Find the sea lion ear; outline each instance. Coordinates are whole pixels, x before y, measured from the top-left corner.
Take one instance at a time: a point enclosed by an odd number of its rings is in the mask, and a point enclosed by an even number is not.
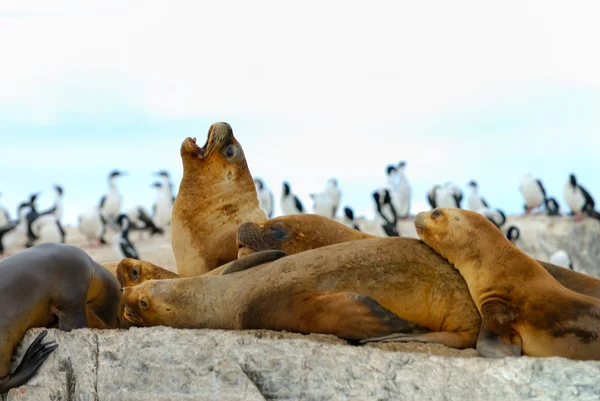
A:
[[[233,262],[221,272],[221,275],[229,274],[241,271],[270,262],[274,261],[283,257],[287,255],[283,251],[277,250],[265,250],[267,251],[262,251],[251,254],[252,255],[245,256]]]

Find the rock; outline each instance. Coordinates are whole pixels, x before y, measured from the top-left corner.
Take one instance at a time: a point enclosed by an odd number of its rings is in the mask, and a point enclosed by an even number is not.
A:
[[[84,329],[66,333],[51,328],[47,338],[57,340],[59,347],[42,366],[35,377],[25,386],[10,391],[6,400],[293,400],[518,400],[522,399],[541,400],[596,399],[600,393],[600,362],[575,361],[562,358],[521,358],[488,359],[477,357],[475,350],[452,350],[444,347],[419,344],[418,352],[389,351],[388,344],[355,346],[333,336],[307,335],[270,331],[180,330],[163,327],[105,331]],[[13,370],[25,349],[41,330],[31,329],[18,350]],[[439,352],[448,356],[430,355],[431,352]],[[403,344],[407,351],[412,344]]]

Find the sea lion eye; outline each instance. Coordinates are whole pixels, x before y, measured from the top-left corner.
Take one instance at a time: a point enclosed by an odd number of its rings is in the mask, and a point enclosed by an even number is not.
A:
[[[285,231],[284,230],[280,228],[272,227],[271,229],[271,233],[272,233],[274,237],[280,240],[284,240],[286,237]]]
[[[137,279],[139,275],[139,272],[137,267],[133,267],[131,271],[131,278],[133,279]]]
[[[226,156],[229,158],[234,156],[235,150],[233,145],[229,145],[226,150]]]
[[[140,299],[140,305],[143,309],[147,309],[149,305],[148,304],[144,299]]]
[[[432,212],[431,217],[433,219],[435,219],[439,217],[440,216],[440,212],[437,210],[436,210]]]

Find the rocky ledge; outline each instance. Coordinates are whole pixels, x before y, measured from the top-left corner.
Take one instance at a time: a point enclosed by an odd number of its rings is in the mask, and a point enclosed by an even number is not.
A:
[[[52,329],[46,338],[56,340],[59,347],[42,366],[35,377],[25,386],[11,390],[6,396],[7,400],[245,400],[469,400],[597,400],[600,393],[600,362],[586,362],[557,358],[521,358],[487,359],[478,357],[475,350],[453,350],[437,345],[413,344],[386,344],[355,346],[333,336],[298,334],[268,331],[179,330],[164,327],[106,331],[83,329],[68,333]],[[41,330],[33,329],[27,333],[13,361],[13,369],[27,347]]]

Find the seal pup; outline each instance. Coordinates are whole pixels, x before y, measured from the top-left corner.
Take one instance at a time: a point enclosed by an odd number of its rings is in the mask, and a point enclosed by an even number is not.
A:
[[[142,326],[164,325],[179,328],[256,329],[284,330],[293,332],[333,334],[345,339],[360,340],[395,333],[406,333],[405,341],[419,341],[436,342],[455,348],[473,347],[481,320],[460,276],[447,262],[419,240],[407,238],[372,238],[334,245],[292,255],[233,274],[164,280],[152,280],[124,289],[125,317],[133,323]]]
[[[240,225],[237,232],[238,258],[257,252],[269,250],[280,250],[289,255],[334,244],[377,237],[351,228],[343,224],[325,217],[314,214],[303,214],[299,215],[282,216],[260,223],[247,222]]]
[[[0,392],[6,392],[11,388],[21,385],[31,378],[45,357],[56,347],[49,344],[40,344],[46,333],[42,332],[25,355],[19,367],[13,374],[9,374],[11,356],[27,330],[33,327],[51,327],[57,324],[60,330],[67,331],[74,329],[90,327],[101,328],[117,328],[119,308],[122,303],[121,289],[116,279],[105,268],[94,262],[82,249],[71,245],[49,243],[31,247],[0,262],[0,302],[4,311],[0,317]],[[94,324],[87,324],[93,317]]]
[[[121,259],[126,258],[130,258],[139,259],[139,255],[136,249],[129,239],[129,231],[131,227],[130,221],[126,214],[121,214],[116,218],[116,223],[120,228],[120,233],[115,236],[113,240],[113,244],[114,248],[118,255]]]
[[[283,184],[281,199],[280,203],[283,215],[287,215],[298,214],[304,213],[305,210],[303,205],[299,198],[291,191],[291,186],[286,180]]]
[[[472,298],[482,318],[482,323],[477,342],[477,350],[484,357],[518,356],[522,354],[539,357],[560,356],[572,359],[589,360],[600,360],[600,300],[570,290],[563,286],[539,263],[527,255],[505,238],[499,230],[485,217],[475,212],[455,209],[439,208],[433,211],[419,213],[415,220],[415,227],[420,238],[454,266],[465,280]]]
[[[254,178],[254,182],[256,189],[259,203],[259,207],[263,210],[268,218],[272,218],[274,211],[274,199],[273,192],[265,185],[263,180],[259,178]]]
[[[173,208],[171,223],[171,240],[179,276],[190,277],[205,273],[221,265],[233,260],[237,257],[236,235],[238,226],[245,221],[261,222],[266,220],[266,215],[259,206],[254,182],[248,167],[242,147],[235,137],[229,124],[222,122],[211,125],[206,143],[201,149],[193,138],[185,138],[180,149],[183,166],[183,176]]]
[[[534,178],[532,174],[528,173],[521,180],[519,188],[525,202],[524,206],[525,214],[531,214],[533,210],[546,204],[546,191],[542,181],[538,178]]]
[[[476,211],[489,208],[489,204],[478,192],[478,184],[474,179],[468,182],[467,186],[469,190],[468,200],[469,210]]]
[[[578,182],[574,174],[570,174],[568,182],[564,184],[563,194],[565,201],[574,215],[574,221],[577,222],[582,221],[584,213],[591,217],[600,219],[600,215],[595,210],[595,201],[588,191],[582,186]]]

